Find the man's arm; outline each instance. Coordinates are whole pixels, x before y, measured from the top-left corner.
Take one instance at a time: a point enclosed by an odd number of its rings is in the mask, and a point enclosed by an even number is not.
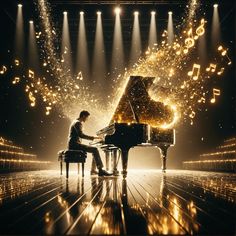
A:
[[[79,122],[78,121],[75,125],[76,129],[78,133],[78,136],[81,138],[89,140],[94,140],[95,137],[84,134],[82,130],[82,124]]]

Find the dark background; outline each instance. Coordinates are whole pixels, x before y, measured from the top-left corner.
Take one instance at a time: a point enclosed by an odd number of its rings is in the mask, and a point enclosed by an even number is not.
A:
[[[181,167],[182,160],[186,160],[197,159],[200,153],[211,151],[225,139],[230,137],[235,136],[236,111],[235,100],[235,29],[235,2],[231,0],[218,1],[221,22],[222,40],[225,46],[229,48],[229,54],[232,60],[232,65],[227,68],[219,83],[222,90],[222,94],[216,104],[208,106],[208,112],[199,112],[192,127],[186,123],[177,127],[176,132],[176,146],[170,150],[168,165],[172,168],[176,167]],[[33,108],[30,107],[23,85],[12,86],[11,81],[13,76],[10,72],[5,75],[0,77],[0,105],[1,109],[0,122],[0,135],[8,139],[13,140],[15,144],[25,147],[27,151],[38,154],[39,159],[44,160],[56,160],[56,155],[57,151],[65,147],[70,120],[61,115],[59,111],[55,111],[49,116],[45,116],[44,108],[40,106]],[[96,21],[96,14],[97,10],[102,10],[104,36],[106,51],[106,58],[108,66],[111,59],[114,21],[115,18],[113,10],[116,5],[98,4],[83,4],[78,4],[78,1],[68,1],[68,5],[63,1],[54,1],[49,1],[52,5],[53,20],[58,29],[59,36],[62,25],[63,16],[62,11],[67,10],[69,14],[69,20],[72,49],[75,53],[76,49],[79,10],[85,11],[85,19],[90,61],[92,60],[92,56],[95,33]],[[143,49],[147,48],[150,17],[150,10],[157,10],[157,24],[158,40],[160,41],[161,33],[167,26],[167,12],[172,9],[173,13],[174,23],[178,24],[185,9],[185,1],[152,1],[156,4],[121,4],[122,11],[121,20],[122,24],[124,45],[126,59],[128,62],[132,32],[133,16],[133,11],[138,10],[140,13],[140,24]],[[17,7],[18,1],[3,1],[0,7],[0,27],[1,31],[0,44],[0,65],[4,64],[9,65],[13,64],[14,57],[15,30]],[[156,150],[152,149],[141,151],[137,149],[131,151],[130,162],[130,167],[150,167],[155,168],[160,166],[160,161]],[[28,28],[28,22],[30,19],[37,20],[37,12],[32,1],[19,1],[23,4],[23,8],[25,31],[25,46],[27,50]],[[210,35],[214,1],[202,1],[202,12],[206,13],[205,17],[208,21],[207,40],[207,46],[210,51]],[[27,52],[25,52],[24,68],[27,68]]]

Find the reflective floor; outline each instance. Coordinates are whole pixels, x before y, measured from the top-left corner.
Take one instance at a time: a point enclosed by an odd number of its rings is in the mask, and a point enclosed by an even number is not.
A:
[[[120,177],[91,177],[87,171],[84,178],[79,177],[76,172],[70,172],[70,177],[68,181],[55,170],[48,170],[44,171],[25,172],[0,175],[0,234],[120,234],[137,234],[141,235],[152,234],[230,234],[235,235],[236,231],[236,174],[224,174],[207,172],[169,170],[165,175],[159,171],[145,170],[129,170],[127,180]]]

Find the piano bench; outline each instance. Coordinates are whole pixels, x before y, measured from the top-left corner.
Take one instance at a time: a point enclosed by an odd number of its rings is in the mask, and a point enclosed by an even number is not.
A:
[[[68,150],[62,150],[58,152],[58,160],[60,163],[60,173],[62,176],[63,162],[67,163],[66,164],[66,178],[70,177],[69,176],[69,164],[72,163],[78,163],[78,175],[80,172],[80,162],[82,165],[82,177],[84,177],[84,163],[86,162],[87,154],[88,153],[78,150],[70,150],[66,149]]]

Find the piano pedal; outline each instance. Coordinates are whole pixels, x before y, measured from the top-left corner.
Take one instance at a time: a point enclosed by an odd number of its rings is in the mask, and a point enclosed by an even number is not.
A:
[[[121,171],[121,173],[123,176],[123,178],[126,178],[127,176],[127,171]]]
[[[114,176],[119,176],[120,175],[118,170],[114,170],[113,173]]]

